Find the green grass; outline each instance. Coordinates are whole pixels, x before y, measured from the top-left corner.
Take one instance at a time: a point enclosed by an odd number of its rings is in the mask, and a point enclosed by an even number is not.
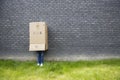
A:
[[[62,61],[56,62],[58,61],[45,61],[44,65],[43,67],[37,66],[35,61],[27,61],[21,62],[23,61],[4,60],[0,60],[0,80],[120,80],[120,59],[108,59],[110,60],[105,60],[87,61],[80,61],[74,62]]]

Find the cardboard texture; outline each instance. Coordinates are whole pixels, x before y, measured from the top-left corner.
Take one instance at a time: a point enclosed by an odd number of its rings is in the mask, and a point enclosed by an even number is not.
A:
[[[30,23],[29,24],[29,33],[30,39],[29,37],[30,41],[29,39],[30,43],[29,41],[30,44],[29,47],[29,51],[44,51],[48,49],[48,31],[47,26],[45,22],[32,22]]]

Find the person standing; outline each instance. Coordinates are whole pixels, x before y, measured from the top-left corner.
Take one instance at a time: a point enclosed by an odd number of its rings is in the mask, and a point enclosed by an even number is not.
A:
[[[37,60],[37,65],[42,66],[43,66],[44,58],[44,53],[47,49],[48,51],[48,33],[47,24],[44,22],[30,22],[29,25],[29,38],[30,36],[29,40],[29,44],[30,42],[29,47],[29,51],[37,51],[38,55]]]

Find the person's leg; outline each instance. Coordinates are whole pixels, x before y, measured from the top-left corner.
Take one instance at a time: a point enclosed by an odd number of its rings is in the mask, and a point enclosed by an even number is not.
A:
[[[41,61],[40,59],[41,63],[40,62],[41,66],[43,66],[44,60],[44,53],[45,52],[41,51]]]
[[[38,65],[42,64],[41,63],[41,53],[42,52],[38,51]]]

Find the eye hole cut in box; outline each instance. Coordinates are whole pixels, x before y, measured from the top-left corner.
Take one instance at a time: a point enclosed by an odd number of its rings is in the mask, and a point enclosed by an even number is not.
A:
[[[47,26],[45,22],[30,22],[29,25],[29,51],[44,51],[48,49],[48,31]]]

